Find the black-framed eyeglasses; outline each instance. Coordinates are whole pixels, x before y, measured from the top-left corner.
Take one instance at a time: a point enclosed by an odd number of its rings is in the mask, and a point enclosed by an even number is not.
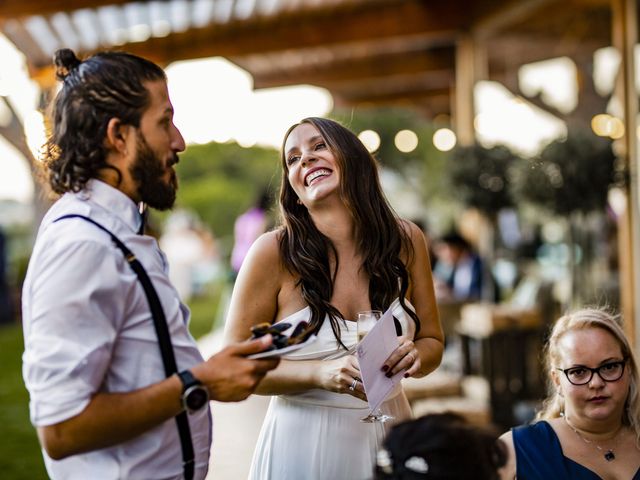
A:
[[[622,377],[626,363],[626,359],[620,361],[608,362],[596,368],[591,368],[584,366],[577,366],[566,369],[556,368],[563,372],[570,383],[577,386],[588,384],[592,380],[594,373],[597,373],[602,380],[606,382],[614,382],[618,380]]]

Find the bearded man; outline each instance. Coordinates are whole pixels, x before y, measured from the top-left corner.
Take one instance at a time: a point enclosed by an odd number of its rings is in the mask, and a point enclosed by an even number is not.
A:
[[[143,58],[120,52],[101,52],[81,62],[70,49],[57,51],[54,60],[62,87],[53,102],[52,134],[47,144],[45,164],[50,185],[61,196],[44,217],[38,233],[23,290],[24,355],[23,374],[30,396],[30,416],[39,436],[48,473],[52,479],[201,479],[206,476],[213,431],[208,399],[237,402],[249,396],[266,373],[279,363],[273,359],[252,360],[246,357],[270,347],[271,337],[229,346],[204,362],[188,330],[189,312],[169,280],[167,263],[154,238],[143,234],[142,204],[162,210],[171,208],[176,198],[177,180],[174,167],[186,143],[173,122],[173,111],[164,70]]]

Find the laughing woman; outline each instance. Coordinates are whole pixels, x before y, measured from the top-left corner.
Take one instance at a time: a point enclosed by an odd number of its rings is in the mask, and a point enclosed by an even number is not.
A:
[[[296,324],[306,320],[318,336],[315,342],[295,352],[284,356],[279,368],[266,377],[257,393],[273,396],[255,451],[250,476],[254,479],[294,480],[307,479],[370,479],[375,463],[375,451],[383,439],[384,426],[358,421],[369,412],[356,358],[352,353],[356,342],[356,320],[358,311],[392,309],[400,332],[398,347],[381,368],[390,375],[406,369],[405,376],[425,376],[439,365],[443,349],[443,336],[434,295],[433,283],[425,238],[419,228],[395,215],[382,192],[375,160],[352,132],[332,120],[317,118],[308,118],[288,129],[283,142],[280,202],[282,225],[256,241],[240,271],[230,305],[226,334],[227,342],[246,339],[252,326],[263,322]],[[382,406],[383,411],[401,421],[410,417],[410,407],[399,386]]]

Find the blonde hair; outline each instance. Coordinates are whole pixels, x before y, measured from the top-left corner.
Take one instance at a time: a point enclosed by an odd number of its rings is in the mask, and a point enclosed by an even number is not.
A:
[[[566,332],[590,328],[600,328],[610,333],[618,342],[623,356],[627,361],[627,366],[630,377],[629,392],[625,404],[625,411],[622,420],[623,424],[632,428],[636,436],[636,441],[640,443],[640,400],[638,388],[639,382],[637,363],[631,346],[623,330],[620,316],[612,314],[601,308],[585,308],[566,314],[558,319],[554,325],[544,350],[544,366],[547,373],[547,385],[548,395],[544,401],[541,409],[536,416],[536,420],[546,420],[560,417],[564,409],[564,399],[557,390],[551,376],[551,370],[558,365],[561,358],[561,352],[559,346],[559,340]]]

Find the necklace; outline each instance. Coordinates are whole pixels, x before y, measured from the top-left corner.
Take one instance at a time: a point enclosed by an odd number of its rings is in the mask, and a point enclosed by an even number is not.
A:
[[[599,445],[588,439],[584,437],[580,433],[577,429],[570,424],[566,416],[562,415],[565,421],[571,430],[573,430],[580,439],[587,444],[593,445],[596,448],[602,453],[606,461],[611,462],[616,458],[613,448],[606,449],[606,451]],[[612,439],[616,440],[614,443],[614,448],[617,444],[617,438],[620,431],[622,428],[621,426]]]

